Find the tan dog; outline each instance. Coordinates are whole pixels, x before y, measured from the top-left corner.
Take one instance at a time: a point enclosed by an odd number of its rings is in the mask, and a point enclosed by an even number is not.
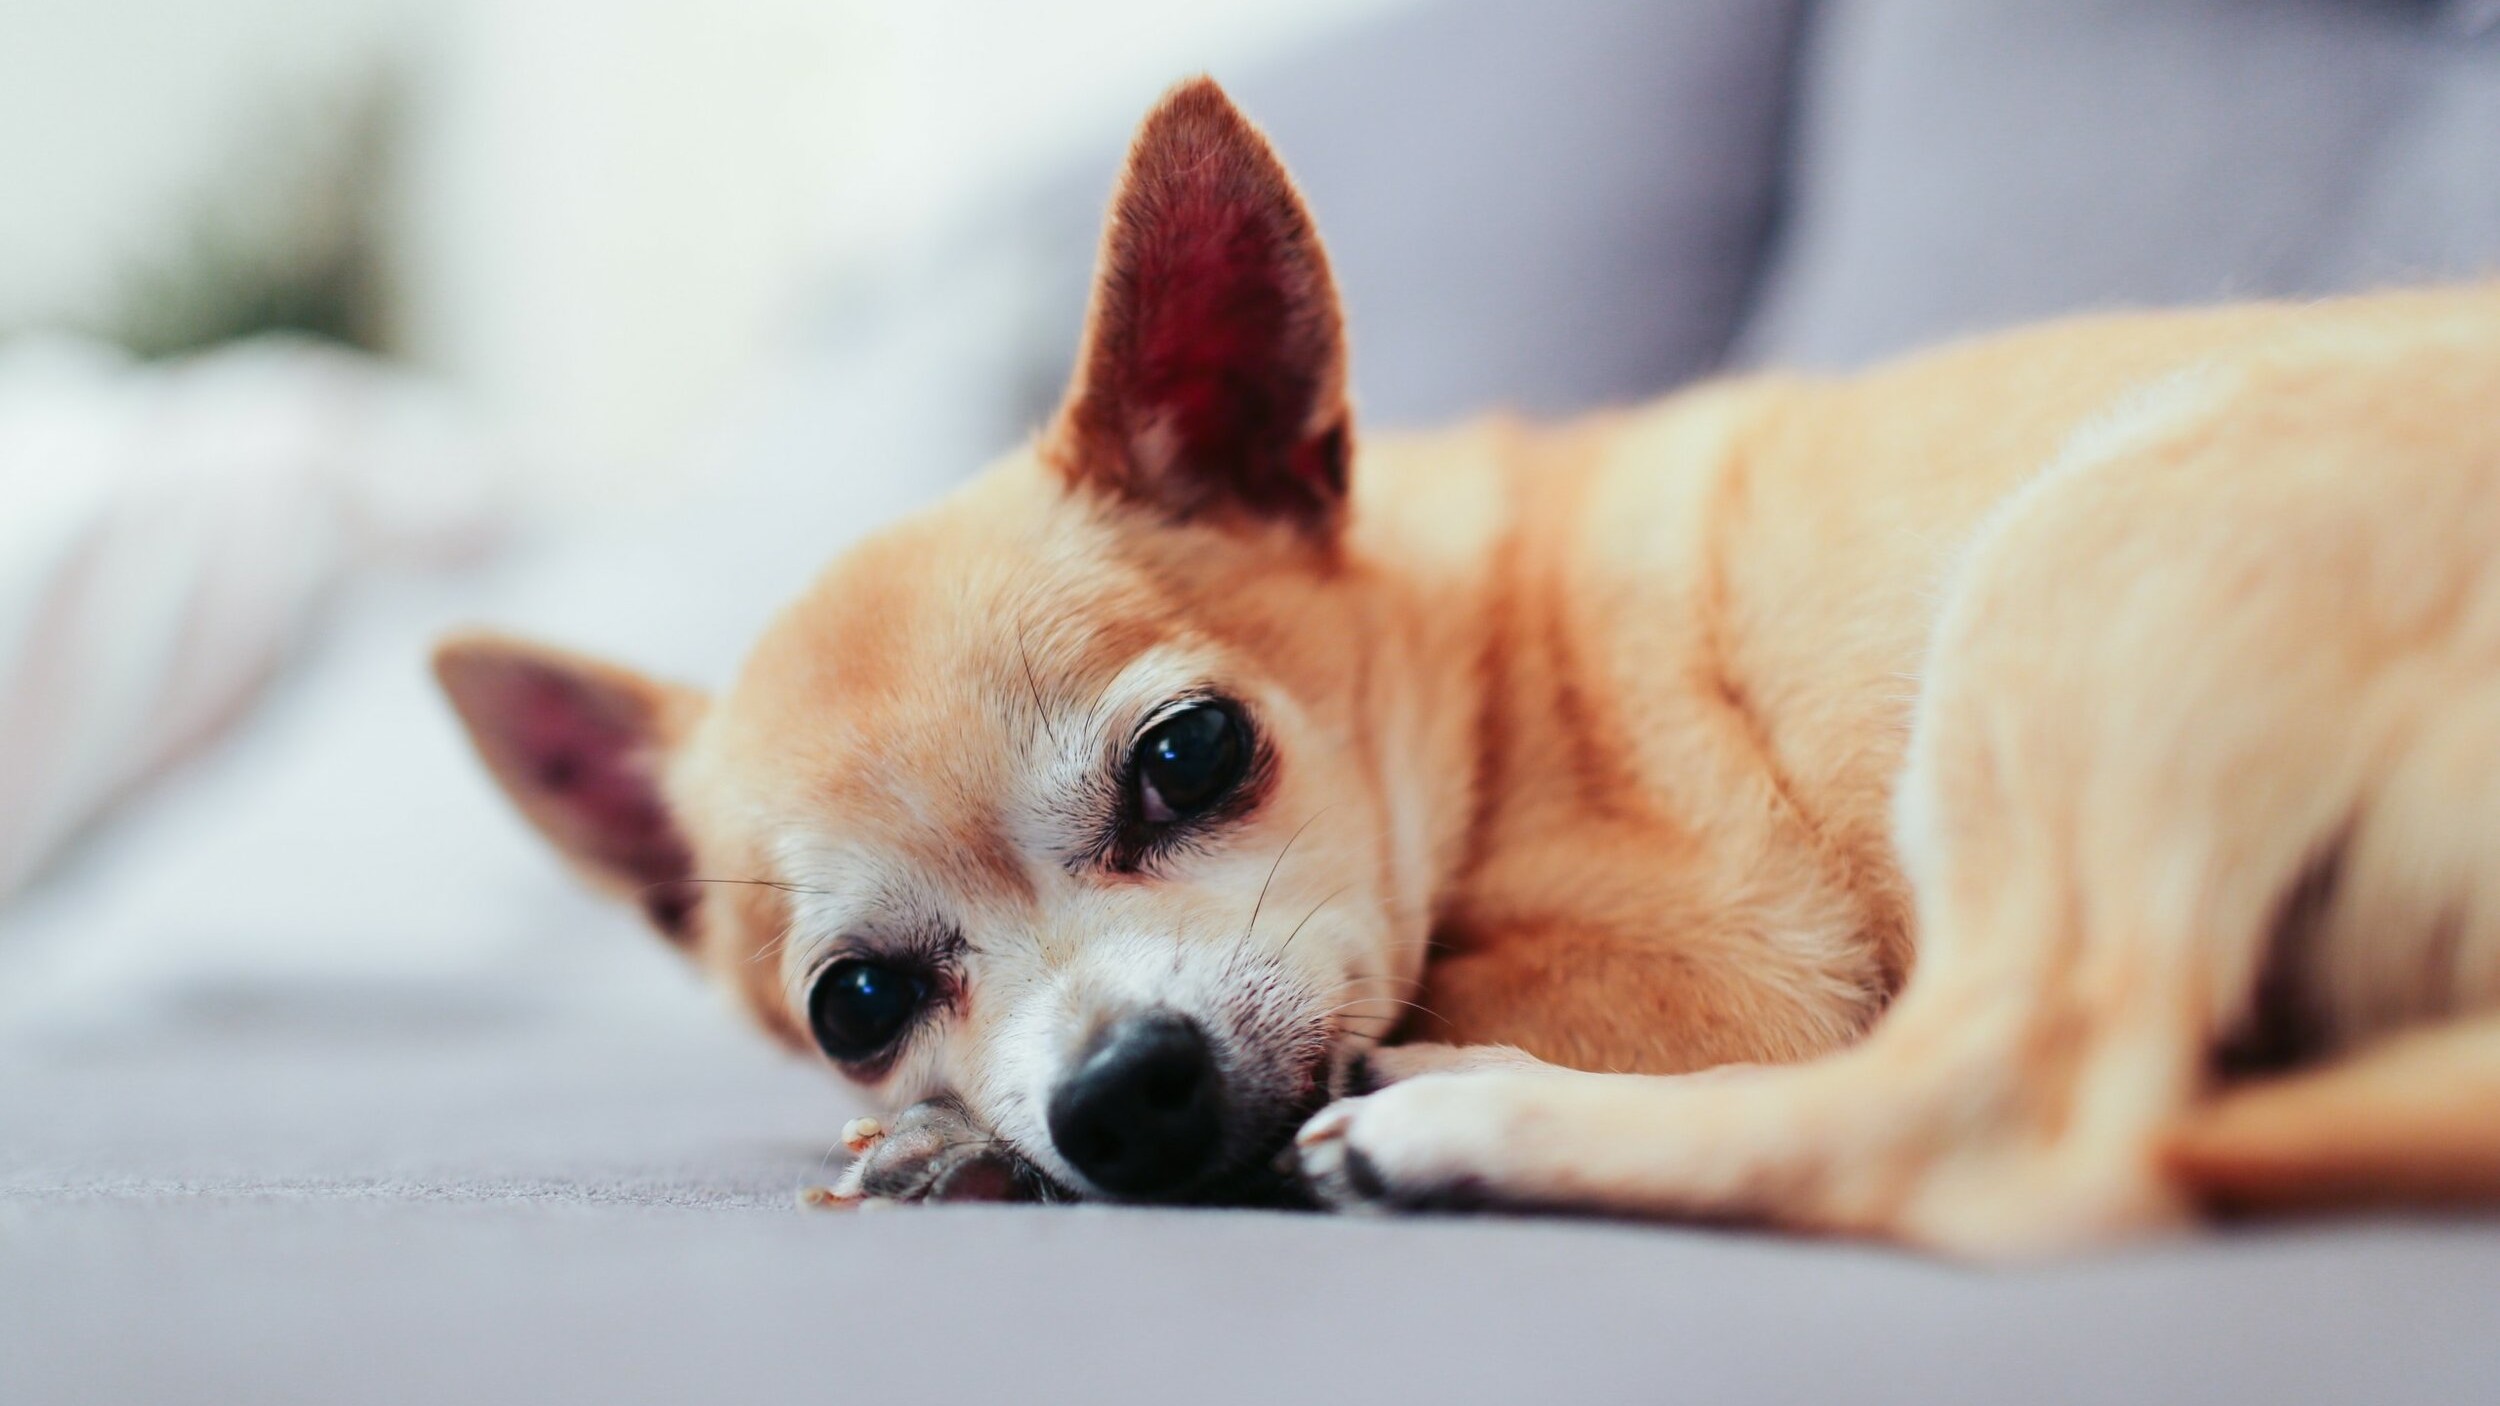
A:
[[[1338,304],[1309,217],[1266,144],[1210,82],[1179,87],[1145,122],[1116,197],[1076,381],[1054,426],[972,485],[850,552],[774,624],[719,699],[514,641],[454,639],[436,662],[484,756],[523,810],[594,881],[630,896],[791,1046],[818,1049],[908,1115],[851,1179],[872,1194],[1254,1199],[1277,1193],[1279,1152],[1332,1204],[1486,1203],[1766,1221],[1995,1253],[2143,1231],[2210,1205],[2500,1193],[2500,923],[2500,290],[2078,321],[1957,347],[1851,380],[1746,379],[1550,430],[1502,423],[1354,448]]]

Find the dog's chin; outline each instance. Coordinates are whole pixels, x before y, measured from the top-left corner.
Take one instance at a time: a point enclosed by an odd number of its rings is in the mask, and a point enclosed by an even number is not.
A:
[[[1289,1062],[1290,1074],[1279,1082],[1285,1091],[1264,1101],[1244,1122],[1233,1141],[1237,1150],[1210,1186],[1206,1204],[1285,1209],[1315,1209],[1303,1185],[1293,1153],[1295,1135],[1319,1110],[1341,1095],[1336,1074],[1342,1062],[1333,1043],[1313,1039]]]
[[[1314,1077],[1305,1081],[1306,1092],[1270,1113],[1241,1143],[1246,1150],[1210,1183],[1198,1204],[1270,1209],[1315,1209],[1318,1205],[1308,1195],[1293,1156],[1294,1138],[1304,1124],[1332,1099],[1328,1082]]]
[[[1367,1059],[1373,1044],[1339,1038],[1296,1073],[1296,1095],[1277,1104],[1237,1139],[1244,1151],[1227,1162],[1227,1167],[1185,1199],[1188,1204],[1282,1210],[1313,1210],[1322,1208],[1310,1193],[1294,1153],[1294,1139],[1302,1127],[1325,1106],[1338,1099],[1373,1092],[1379,1086]]]
[[[1375,1043],[1340,1040],[1331,1051],[1326,1068],[1327,1101],[1364,1096],[1377,1091],[1380,1085],[1371,1067],[1370,1056],[1378,1047]]]

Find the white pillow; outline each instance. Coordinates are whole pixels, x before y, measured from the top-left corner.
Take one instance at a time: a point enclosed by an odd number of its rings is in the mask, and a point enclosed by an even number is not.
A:
[[[173,365],[138,365],[97,344],[47,338],[0,347],[0,896],[5,896],[109,802],[226,724],[302,635],[318,604],[348,570],[380,560],[437,560],[476,548],[488,533],[489,454],[481,438],[415,381],[348,353],[288,340],[243,344]]]
[[[165,1006],[219,990],[351,992],[492,991],[503,997],[593,1002],[611,1018],[697,1011],[710,1000],[686,966],[620,907],[590,899],[517,819],[470,754],[424,667],[427,639],[450,625],[482,623],[554,640],[704,686],[719,686],[772,611],[855,537],[938,493],[998,450],[1012,309],[997,279],[977,288],[958,279],[790,371],[716,448],[711,502],[653,522],[614,519],[520,542],[488,569],[433,579],[379,577],[345,594],[311,656],[240,730],[96,836],[0,914],[0,1028],[37,1025],[72,1039],[120,1040]]]

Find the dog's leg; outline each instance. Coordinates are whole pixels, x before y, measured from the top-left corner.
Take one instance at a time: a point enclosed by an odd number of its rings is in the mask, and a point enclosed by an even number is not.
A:
[[[2470,685],[2443,672],[2423,689],[2436,705],[2406,710],[2416,717],[2375,774],[2338,853],[2331,891],[2322,892],[2300,935],[2313,977],[2290,995],[2295,1025],[2332,1038],[2287,1053],[2312,1060],[2349,1046],[2343,1058],[2225,1089],[2185,1115],[2171,1147],[2171,1166],[2200,1196],[2220,1209],[2269,1209],[2369,1203],[2500,1202],[2500,968],[2500,883],[2490,863],[2500,826],[2500,678]]]
[[[2183,837],[2132,805],[2090,818],[2085,794],[2108,781],[2108,767],[2022,729],[2035,706],[1977,659],[1940,667],[1924,708],[1905,810],[1904,845],[1918,853],[1924,947],[1911,981],[1893,1010],[1863,1044],[1811,1063],[1683,1076],[1612,1076],[1543,1069],[1432,1073],[1321,1112],[1301,1136],[1306,1174],[1321,1199],[1344,1206],[1500,1205],[1765,1222],[1893,1237],[1974,1254],[2049,1248],[2169,1224],[2188,1212],[2158,1158],[2161,1134],[2197,1089],[2220,1007],[2207,993],[2255,966],[2273,893],[2308,848],[2304,831],[2253,826],[2278,853],[2224,867],[2250,876],[2236,888],[2195,887],[2196,901],[2172,912],[2161,872]],[[2218,823],[2205,814],[2180,822],[2193,832]]]
[[[2190,1188],[2218,1210],[2317,1210],[2358,1205],[2500,1203],[2500,1018],[2486,1018],[2409,1032],[2323,1068],[2240,1086],[2191,1112],[2167,1144],[2169,1166]]]
[[[1460,1045],[1422,1042],[1360,1049],[1343,1060],[1330,1084],[1335,1097],[1359,1097],[1427,1074],[1553,1068],[1523,1051],[1508,1045]]]

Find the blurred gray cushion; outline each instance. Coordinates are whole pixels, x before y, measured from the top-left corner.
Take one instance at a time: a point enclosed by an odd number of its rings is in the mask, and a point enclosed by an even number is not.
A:
[[[1548,413],[1645,398],[1716,365],[1742,319],[1774,212],[1798,4],[1791,0],[1607,0],[1569,4],[1468,0],[1400,13],[1337,44],[1242,75],[1235,96],[1269,129],[1316,209],[1348,305],[1360,410],[1375,423],[1433,423],[1496,404]]]
[[[1432,424],[1497,406],[1550,414],[1645,398],[1715,366],[1742,322],[1774,215],[1799,0],[1582,0],[1452,0],[1400,9],[1318,47],[1215,76],[1273,139],[1312,205],[1348,309],[1358,413],[1370,426]],[[1030,282],[1019,340],[1028,354],[1008,422],[1029,426],[1053,407],[1075,346],[1099,226],[1124,140],[1108,131],[1060,177],[971,221],[937,262],[957,278],[964,263],[1008,261]]]
[[[2500,245],[2500,6],[2368,0],[1828,0],[1812,26],[1785,244],[1742,348],[1746,360],[1823,366],[1856,364],[1928,341],[2080,309],[2316,293],[2493,271]]]

